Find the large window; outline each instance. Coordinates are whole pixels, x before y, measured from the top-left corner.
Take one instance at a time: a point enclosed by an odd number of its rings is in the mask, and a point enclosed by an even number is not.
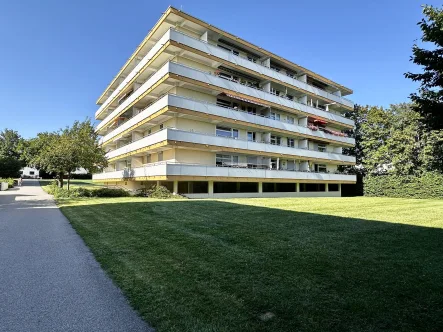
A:
[[[281,137],[273,135],[271,135],[271,144],[276,145],[281,145]]]
[[[275,89],[276,88],[271,87],[271,94],[273,94],[277,96],[279,96],[281,92],[280,91]]]
[[[326,152],[326,145],[322,144],[318,144],[317,149],[319,152]]]
[[[291,124],[294,124],[295,120],[294,122],[294,117],[288,116],[287,117],[287,122]]]
[[[276,170],[277,168],[277,159],[271,159],[271,169],[272,169]]]
[[[217,104],[218,106],[227,107],[231,107],[231,103],[232,102],[221,99],[217,99],[216,105]]]
[[[228,155],[220,154],[216,154],[216,165],[219,166],[233,166],[238,165],[239,161],[239,157],[235,155]]]
[[[326,165],[322,164],[315,164],[315,170],[316,172],[325,173],[327,172],[327,168]]]
[[[229,137],[237,138],[239,137],[239,133],[237,129],[233,129],[228,127],[216,126],[216,136]]]
[[[272,113],[271,111],[270,116],[271,119],[280,121],[280,114],[273,112]]]
[[[247,135],[248,141],[256,141],[256,133],[254,132],[248,132]]]
[[[288,138],[288,147],[290,147],[294,148],[295,146],[295,142],[293,138]]]
[[[159,163],[161,161],[163,161],[163,151],[159,152],[158,153],[158,159]]]

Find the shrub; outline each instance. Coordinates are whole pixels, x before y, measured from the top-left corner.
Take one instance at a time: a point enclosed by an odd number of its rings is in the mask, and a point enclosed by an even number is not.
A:
[[[101,189],[93,189],[89,190],[91,195],[91,197],[126,197],[131,196],[129,192],[123,189],[122,189],[121,189],[99,188]]]
[[[8,184],[8,188],[13,188],[15,185],[17,181],[13,178],[0,178],[0,182],[7,182]]]
[[[65,188],[58,188],[57,181],[53,181],[50,185],[44,187],[45,191],[50,194],[57,198],[68,198],[91,197],[125,197],[130,196],[129,192],[122,189],[114,189],[104,188],[94,189],[90,189],[83,187],[78,187],[68,190]]]
[[[390,175],[368,176],[364,179],[364,192],[365,196],[369,196],[405,198],[436,198],[443,199],[443,174],[433,172],[429,172],[419,176],[402,176]]]
[[[147,197],[161,199],[179,198],[183,198],[182,196],[173,194],[165,187],[160,185],[160,186],[155,185],[149,188],[144,188],[137,190],[137,192],[136,196],[143,197]]]

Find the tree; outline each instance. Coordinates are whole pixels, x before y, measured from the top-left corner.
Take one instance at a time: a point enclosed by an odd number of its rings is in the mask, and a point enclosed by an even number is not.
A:
[[[4,129],[4,130],[0,132],[0,157],[9,157],[17,159],[19,159],[20,155],[20,153],[18,149],[21,138],[17,131],[12,130],[8,129]]]
[[[380,107],[368,107],[366,117],[360,127],[361,143],[363,154],[363,164],[368,173],[375,175],[384,174],[407,175],[415,175],[434,170],[443,171],[442,153],[443,145],[443,131],[437,130],[429,130],[424,124],[423,117],[415,110],[413,105],[404,103],[392,106],[387,109]]]
[[[430,49],[421,48],[417,44],[413,44],[411,61],[423,68],[423,73],[405,73],[405,77],[412,79],[413,81],[420,82],[420,87],[418,93],[411,94],[411,98],[415,105],[416,110],[423,116],[428,127],[432,129],[443,129],[443,31],[443,9],[434,8],[433,6],[424,6],[423,9],[424,18],[418,23],[423,33],[420,41],[432,45]]]
[[[10,177],[15,178],[19,176],[19,171],[21,167],[21,163],[18,159],[11,157],[0,157],[0,178],[6,178]]]
[[[26,154],[26,158],[31,164],[48,172],[53,172],[58,174],[59,178],[59,185],[63,187],[64,176],[67,175],[68,181],[68,190],[69,190],[71,174],[77,169],[82,167],[86,169],[90,172],[95,172],[100,169],[107,166],[106,152],[98,145],[98,135],[95,131],[90,121],[87,120],[82,122],[77,121],[71,126],[53,133],[42,133],[38,134],[37,138],[29,141]]]

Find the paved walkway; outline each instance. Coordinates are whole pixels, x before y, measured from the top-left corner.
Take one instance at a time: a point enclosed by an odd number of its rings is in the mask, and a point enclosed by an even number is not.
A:
[[[141,331],[152,331],[137,315],[131,308],[120,291],[105,274],[81,239],[72,228],[67,220],[56,206],[50,196],[43,191],[36,180],[25,180],[22,187],[0,192],[0,331],[16,332],[53,331],[122,331],[126,332]]]

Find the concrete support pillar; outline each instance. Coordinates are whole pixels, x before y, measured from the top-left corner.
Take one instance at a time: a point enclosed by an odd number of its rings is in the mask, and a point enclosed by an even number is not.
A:
[[[300,183],[296,183],[296,192],[300,192]]]
[[[161,185],[161,181],[157,180],[156,183],[157,186],[160,186]]]
[[[339,196],[341,196],[341,183],[339,183],[338,186]]]
[[[135,82],[133,84],[133,90],[134,92],[140,88],[142,84],[143,83]]]
[[[266,67],[270,68],[270,57],[266,57],[268,58],[264,58],[260,59],[261,64]]]
[[[298,141],[299,145],[298,147],[302,149],[307,149],[309,148],[309,144],[308,139],[302,139]]]
[[[262,182],[258,182],[258,193],[263,193],[263,183]]]
[[[298,76],[298,80],[303,81],[301,82],[307,83],[307,75],[305,74]]]
[[[142,137],[143,139],[143,135],[142,132],[135,131],[134,130],[131,134],[132,141],[134,142],[141,139]]]
[[[268,92],[270,93],[271,91],[271,83],[269,82],[267,82],[262,85],[263,91]]]
[[[240,192],[240,184],[238,181],[236,184],[236,192]]]
[[[329,192],[329,185],[327,182],[325,185],[325,192]]]
[[[176,180],[174,181],[173,182],[173,194],[176,195],[178,194],[178,181]]]
[[[201,40],[205,42],[208,42],[208,32],[206,31],[201,35],[200,40]]]
[[[188,193],[193,193],[193,186],[191,181],[188,181],[187,185],[188,183]]]
[[[303,117],[298,119],[298,124],[301,126],[307,127],[308,125],[308,117]]]
[[[335,95],[341,97],[342,96],[341,91],[342,90],[338,90],[332,93]]]
[[[132,157],[131,162],[131,167],[133,168],[142,167],[143,163],[143,157],[141,156],[139,157]]]
[[[211,198],[214,194],[214,182],[212,181],[208,181],[208,193]]]
[[[280,159],[281,158],[277,157],[276,169],[279,170],[280,168]]]
[[[299,98],[298,97],[298,102],[302,104],[307,105],[308,103],[308,99],[306,95],[303,96]]]

